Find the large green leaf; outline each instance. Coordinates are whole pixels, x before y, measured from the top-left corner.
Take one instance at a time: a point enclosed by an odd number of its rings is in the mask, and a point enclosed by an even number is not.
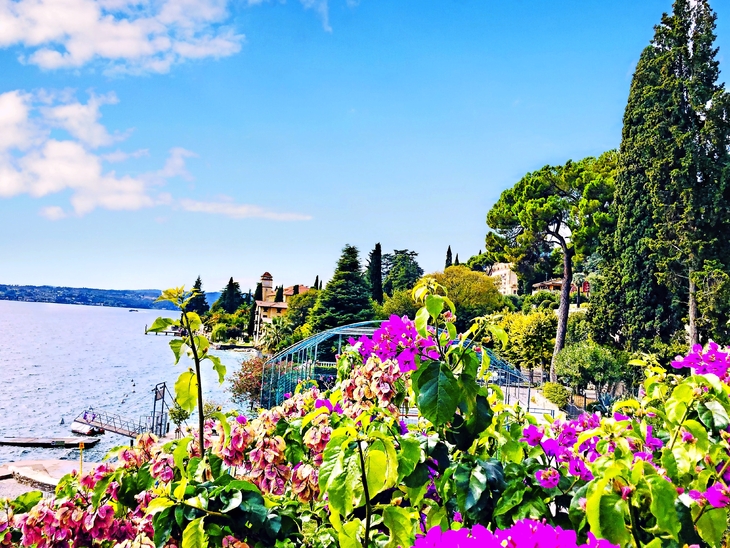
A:
[[[709,429],[717,431],[726,429],[730,424],[730,419],[726,410],[720,402],[713,400],[698,404],[699,418]]]
[[[171,326],[178,326],[179,322],[173,318],[158,317],[148,329],[147,327],[147,332],[160,332],[165,331]]]
[[[712,548],[719,548],[722,544],[722,538],[727,526],[728,511],[727,508],[713,508],[703,513],[696,522],[696,528],[701,538]]]
[[[357,506],[362,502],[362,472],[360,464],[360,456],[355,443],[350,443],[344,445],[329,478],[327,492],[330,507],[345,517]]]
[[[185,312],[185,314],[190,326],[191,334],[192,335],[202,327],[202,322],[199,315],[195,312]]]
[[[157,548],[162,548],[167,542],[171,535],[173,527],[175,523],[174,514],[174,509],[170,507],[165,509],[154,517],[153,522],[154,532],[154,536],[153,540]]]
[[[404,508],[393,506],[386,506],[383,512],[383,522],[390,532],[390,537],[388,541],[385,545],[385,548],[411,547],[415,542],[414,533],[414,523],[411,517],[411,512]]]
[[[360,519],[356,518],[348,522],[338,531],[338,537],[340,548],[361,548],[361,544],[359,539],[359,535],[362,523]]]
[[[43,493],[40,491],[29,491],[31,492],[23,493],[10,502],[10,505],[16,514],[20,514],[27,513],[41,501],[43,497]]]
[[[369,496],[372,498],[379,493],[387,489],[394,487],[398,478],[398,459],[392,441],[388,439],[376,439],[370,444],[365,455],[365,467]]]
[[[186,411],[191,412],[195,409],[197,400],[198,386],[198,380],[195,372],[191,369],[181,374],[175,384],[175,399],[179,406]]]
[[[430,316],[435,320],[441,313],[444,307],[444,300],[442,296],[436,295],[427,295],[425,305]]]
[[[408,437],[403,437],[399,439],[400,447],[398,453],[398,479],[399,481],[408,476],[414,471],[417,465],[421,461],[422,451],[419,441],[414,438]]]
[[[224,382],[226,373],[226,367],[221,363],[220,359],[216,356],[211,355],[207,355],[206,359],[210,360],[213,364],[213,368],[216,372],[218,374],[219,384],[221,384]]]
[[[605,490],[609,479],[601,478],[592,482],[589,486],[587,493],[586,508],[586,513],[591,532],[600,538],[604,538],[616,544],[623,546],[629,541],[629,532],[626,526],[625,517],[627,513],[627,507],[625,502],[618,494]]]
[[[654,529],[656,532],[663,533],[670,535],[673,539],[678,540],[678,536],[681,526],[675,508],[675,501],[677,497],[676,487],[659,475],[646,476],[646,481],[649,487],[651,498],[650,510],[656,519],[656,525]]]
[[[175,356],[175,364],[178,363],[182,353],[184,345],[184,341],[181,339],[173,339],[168,343],[173,352]]]
[[[182,548],[207,548],[208,544],[207,540],[205,536],[203,517],[194,520],[188,523],[183,532],[182,541]]]
[[[441,426],[453,420],[460,397],[459,384],[447,365],[434,361],[428,363],[418,379],[419,391],[417,404],[421,414],[435,426]]]

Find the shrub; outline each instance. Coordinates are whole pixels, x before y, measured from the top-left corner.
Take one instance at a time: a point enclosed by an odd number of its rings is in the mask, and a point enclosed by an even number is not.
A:
[[[546,382],[543,387],[543,394],[546,399],[560,408],[563,409],[567,406],[569,400],[570,394],[569,390],[564,386],[560,384],[551,382]]]
[[[534,294],[525,297],[522,303],[522,311],[525,313],[529,313],[534,309],[558,309],[560,297],[559,293],[545,290],[541,290]]]
[[[509,343],[505,349],[497,348],[497,353],[504,359],[517,367],[531,370],[544,368],[549,365],[552,357],[555,342],[554,338],[557,326],[557,318],[553,310],[536,310],[528,314],[516,313],[504,315],[500,325],[508,333]]]
[[[562,381],[575,388],[584,388],[593,383],[599,393],[605,388],[624,379],[629,384],[633,384],[633,374],[637,368],[627,365],[628,360],[625,353],[620,353],[591,341],[582,342],[568,345],[558,354],[556,361],[556,373]]]
[[[211,341],[216,342],[224,342],[228,340],[228,326],[224,324],[217,324],[213,329],[211,335]]]
[[[589,340],[591,330],[586,311],[581,311],[579,312],[575,312],[569,315],[566,336],[566,345],[573,344]]]
[[[229,391],[231,394],[231,399],[236,405],[243,406],[248,403],[251,408],[260,401],[262,384],[263,367],[265,362],[263,358],[258,357],[254,357],[249,359],[242,361],[240,368],[233,372],[229,379],[230,384]]]

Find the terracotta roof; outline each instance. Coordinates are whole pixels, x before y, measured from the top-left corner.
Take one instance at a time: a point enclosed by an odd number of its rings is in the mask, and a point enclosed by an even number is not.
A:
[[[273,276],[267,271],[261,277],[261,279],[269,279],[273,280]]]
[[[288,304],[284,302],[280,302],[262,301],[257,300],[256,303],[258,307],[263,308],[288,308]]]
[[[534,289],[535,288],[542,287],[557,286],[556,285],[562,286],[562,280],[560,279],[552,279],[550,280],[533,284]]]
[[[289,296],[295,295],[294,294],[294,286],[291,286],[284,289],[284,295]],[[310,288],[307,286],[300,284],[299,285],[299,294],[306,293]]]

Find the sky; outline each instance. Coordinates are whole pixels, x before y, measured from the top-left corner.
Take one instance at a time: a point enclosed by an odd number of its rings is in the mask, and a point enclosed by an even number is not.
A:
[[[622,117],[635,64],[671,0],[553,1],[415,0],[0,0],[0,283],[126,289],[190,286],[199,274],[205,290],[218,291],[231,276],[247,290],[268,270],[277,285],[312,284],[316,275],[329,280],[344,244],[357,245],[364,260],[377,241],[387,250],[414,249],[425,272],[442,270],[447,246],[464,261],[484,248],[487,213],[503,191],[533,169],[599,154],[619,145]],[[730,63],[730,2],[715,0],[720,69]]]

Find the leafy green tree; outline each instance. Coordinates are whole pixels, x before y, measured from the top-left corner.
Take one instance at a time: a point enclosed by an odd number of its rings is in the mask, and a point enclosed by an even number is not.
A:
[[[730,192],[728,185],[728,142],[730,138],[729,99],[723,85],[718,83],[719,69],[714,46],[715,15],[706,0],[676,0],[671,15],[664,14],[651,43],[642,54],[635,72],[625,113],[615,200],[616,231],[607,238],[603,252],[604,257],[591,314],[599,338],[609,341],[618,336],[620,344],[631,350],[645,349],[659,340],[666,343],[687,323],[692,344],[700,340],[701,295],[706,289],[699,286],[710,263],[716,261],[718,275],[727,271]]]
[[[628,360],[625,354],[597,344],[591,341],[584,341],[568,345],[561,351],[556,362],[556,371],[559,379],[577,390],[583,390],[591,384],[595,386],[597,394],[606,391],[612,392],[612,387],[624,379],[631,388],[635,379],[633,374],[638,368],[628,364]]]
[[[210,307],[207,302],[205,293],[202,289],[202,282],[200,276],[198,276],[193,286],[193,296],[188,304],[188,309],[201,315],[207,313]]]
[[[370,253],[367,268],[367,278],[371,287],[371,295],[373,300],[382,305],[384,296],[383,291],[382,264],[382,253],[381,244],[377,243],[374,248]]]
[[[358,250],[354,246],[346,245],[339,260],[333,277],[324,289],[320,292],[319,297],[311,312],[310,323],[314,332],[318,332],[328,329],[356,322],[364,321],[373,319],[374,313],[370,297],[370,287],[362,274]]]
[[[547,166],[522,178],[514,187],[503,192],[500,198],[487,215],[488,224],[494,231],[487,236],[489,249],[501,248],[503,255],[518,256],[542,244],[559,248],[563,259],[562,287],[553,359],[564,346],[570,300],[570,288],[573,276],[573,259],[576,255],[587,256],[596,248],[600,231],[612,223],[608,210],[614,191],[613,178],[616,162],[616,153],[609,152],[596,159],[590,157],[575,163],[570,161],[562,166]],[[550,380],[555,381],[554,368],[551,364]]]
[[[446,253],[445,268],[444,266],[445,269],[453,265],[452,255],[452,251],[450,245],[449,245]]]
[[[271,322],[263,324],[263,331],[262,342],[265,349],[269,352],[273,352],[279,349],[287,338],[292,332],[292,327],[285,316],[278,316],[273,318]]]
[[[220,296],[216,302],[223,310],[229,314],[234,313],[245,301],[238,282],[234,282],[233,278],[231,277],[227,285],[223,288]]]
[[[508,336],[508,344],[505,348],[497,347],[496,352],[505,360],[517,367],[529,370],[531,372],[536,369],[545,370],[550,365],[555,342],[554,335],[558,321],[553,310],[537,309],[529,314],[515,313],[504,315],[501,324]]]
[[[467,261],[466,266],[475,271],[488,273],[486,274],[491,275],[493,267],[496,262],[489,254],[480,252],[478,255],[473,256]]]
[[[288,303],[288,307],[285,315],[294,329],[305,324],[308,319],[309,313],[316,303],[319,293],[317,289],[311,289],[304,293],[293,296]]]
[[[463,332],[467,330],[475,317],[487,315],[501,309],[505,304],[494,280],[487,274],[470,270],[466,265],[455,265],[448,268],[443,272],[437,272],[428,276],[434,279],[447,290],[448,296],[456,307],[456,320],[455,325],[458,331]]]
[[[382,260],[383,260],[384,276],[383,289],[388,295],[392,295],[396,291],[406,289],[411,289],[423,275],[423,270],[415,259],[418,255],[415,251],[403,250],[396,250],[391,254],[384,254]]]
[[[414,319],[419,307],[413,299],[411,290],[403,290],[395,291],[392,296],[386,296],[382,309],[382,319],[386,319],[393,315],[401,317],[405,315],[412,319]]]
[[[274,302],[282,302],[284,301],[283,288],[283,284],[282,286],[278,286],[276,289],[275,295]]]

